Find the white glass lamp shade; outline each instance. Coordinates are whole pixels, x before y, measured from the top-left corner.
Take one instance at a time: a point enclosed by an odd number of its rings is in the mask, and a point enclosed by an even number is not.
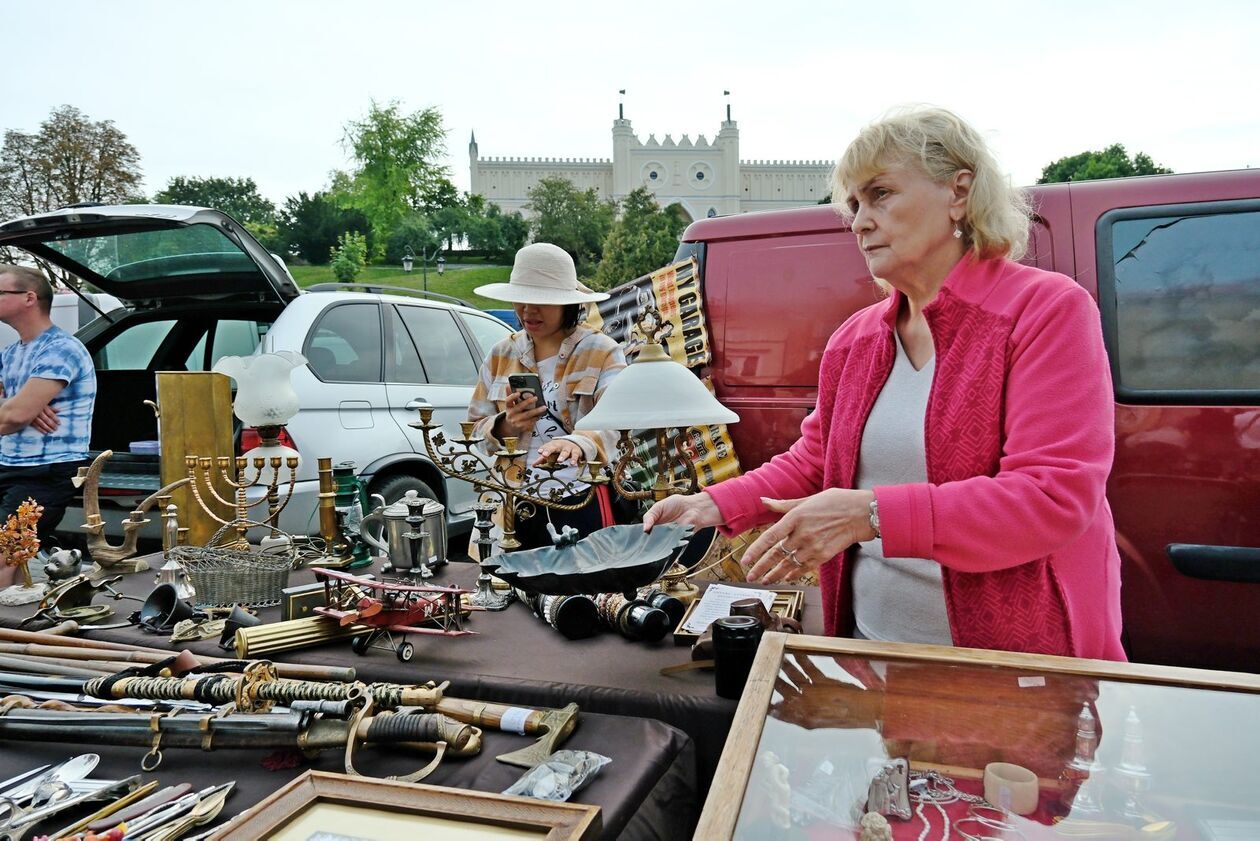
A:
[[[224,374],[236,380],[238,388],[233,406],[235,415],[247,426],[258,427],[286,424],[299,410],[299,401],[290,381],[291,370],[308,362],[301,354],[289,350],[243,357],[237,356],[222,357],[213,367],[213,371]]]
[[[618,373],[609,384],[593,410],[574,426],[580,430],[627,430],[689,427],[739,422],[738,415],[721,404],[695,375],[684,366],[670,359],[656,345],[649,345],[634,362]]]

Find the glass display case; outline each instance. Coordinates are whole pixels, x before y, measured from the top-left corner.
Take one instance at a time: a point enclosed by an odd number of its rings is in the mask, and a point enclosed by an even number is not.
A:
[[[1175,839],[1210,841],[1260,839],[1260,676],[1024,654],[767,633],[758,652],[695,837],[704,841],[885,838],[914,840]]]

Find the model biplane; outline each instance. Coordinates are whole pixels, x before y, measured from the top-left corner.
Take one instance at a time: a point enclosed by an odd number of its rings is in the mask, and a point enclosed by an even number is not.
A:
[[[459,636],[476,633],[462,628],[463,618],[473,607],[463,603],[462,595],[473,592],[456,587],[405,584],[359,577],[335,570],[315,568],[315,576],[324,584],[326,605],[314,608],[315,612],[335,618],[344,626],[357,623],[371,627],[371,631],[353,638],[352,649],[362,655],[378,641],[383,641],[402,662],[409,662],[414,654],[414,646],[405,639],[408,634]]]

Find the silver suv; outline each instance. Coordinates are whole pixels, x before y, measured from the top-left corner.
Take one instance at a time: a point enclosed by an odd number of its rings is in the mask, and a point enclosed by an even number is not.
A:
[[[93,451],[114,450],[102,483],[102,512],[115,534],[126,511],[158,487],[159,456],[128,453],[130,441],[158,440],[157,419],[144,401],[155,399],[155,371],[209,371],[220,357],[290,349],[304,355],[309,363],[291,374],[302,408],[286,429],[303,458],[293,498],[282,515],[281,528],[300,535],[317,533],[317,457],[328,456],[336,463],[351,460],[370,491],[392,502],[412,488],[447,505],[449,531],[466,532],[472,523],[473,488],[466,481],[446,480],[426,456],[422,437],[407,424],[418,415],[405,407],[419,400],[435,406],[435,419],[451,428],[464,417],[482,359],[491,347],[511,331],[503,322],[469,306],[407,295],[335,289],[332,283],[300,291],[280,259],[269,253],[230,217],[214,210],[180,206],[78,206],[0,224],[0,246],[16,246],[57,265],[122,301],[125,306],[96,319],[78,332],[97,364],[99,391],[91,444]],[[77,534],[82,509],[70,508],[58,531]],[[156,538],[155,522],[145,534]]]

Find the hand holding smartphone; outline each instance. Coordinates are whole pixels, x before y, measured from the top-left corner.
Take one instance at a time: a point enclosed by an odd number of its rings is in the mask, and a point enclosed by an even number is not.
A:
[[[505,425],[501,428],[496,427],[496,434],[521,435],[532,429],[537,418],[547,412],[546,405],[543,401],[541,380],[537,374],[531,373],[510,374],[508,379],[511,393],[517,396],[519,400],[509,399],[505,416],[500,423]],[[528,404],[523,402],[527,396],[533,398]]]
[[[508,379],[510,388],[521,395],[530,394],[538,401],[542,401],[542,385],[539,375],[532,373],[510,374]]]

